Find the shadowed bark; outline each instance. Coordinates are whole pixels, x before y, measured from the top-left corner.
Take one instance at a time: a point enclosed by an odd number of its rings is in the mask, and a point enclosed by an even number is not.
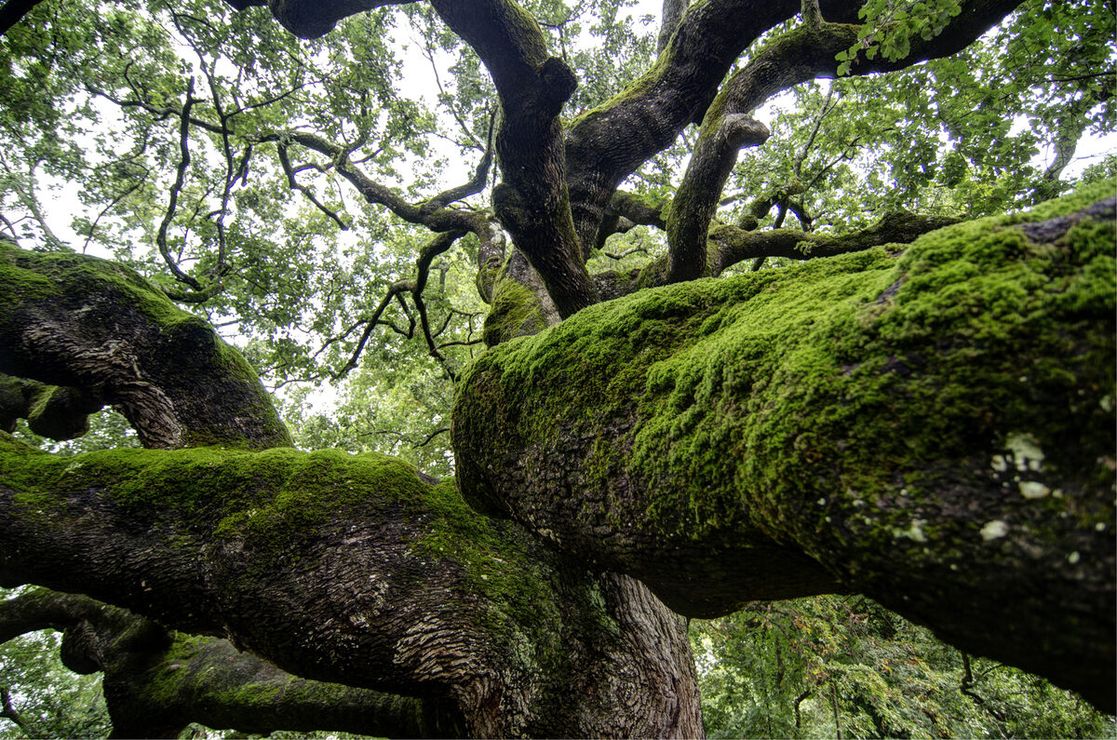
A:
[[[0,298],[0,373],[68,388],[70,417],[114,404],[130,421],[146,446],[167,448],[213,444],[255,448],[291,444],[289,436],[253,370],[236,351],[226,345],[205,322],[176,308],[162,293],[125,268],[103,260],[67,253],[33,254],[0,241],[0,284],[6,287]]]

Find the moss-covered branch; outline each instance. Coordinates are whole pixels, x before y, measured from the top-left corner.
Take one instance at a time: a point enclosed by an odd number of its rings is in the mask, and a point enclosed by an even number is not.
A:
[[[776,229],[752,231],[726,224],[715,225],[710,231],[707,254],[709,261],[709,274],[718,275],[726,269],[745,260],[767,257],[782,257],[799,260],[828,257],[860,251],[889,244],[901,245],[912,242],[925,233],[956,223],[957,219],[920,215],[904,212],[896,212],[885,216],[870,227],[839,236],[789,229]]]
[[[740,601],[840,587],[861,590],[961,646],[1048,676],[1112,712],[1114,695],[1114,410],[1114,206],[1107,185],[1021,215],[962,224],[926,234],[900,255],[877,249],[729,279],[658,288],[601,305],[542,333],[486,354],[463,384],[455,411],[454,440],[463,492],[480,507],[509,514],[568,552],[642,577],[677,610],[694,615],[731,611]]]
[[[60,458],[28,448],[0,432],[0,584],[36,583],[60,590],[79,591],[192,634],[225,637],[297,676],[407,696],[448,698],[474,735],[695,734],[700,726],[693,672],[683,624],[633,581],[589,575],[583,565],[562,560],[514,523],[489,520],[468,508],[451,483],[429,484],[403,462],[375,455],[353,456],[340,452],[301,453],[288,448],[254,452],[215,449],[110,451]],[[625,692],[605,687],[618,674],[647,687],[634,705]]]
[[[38,398],[44,405],[29,404],[28,415],[42,418],[45,432],[64,437],[77,424],[72,418],[110,404],[118,407],[134,426],[147,447],[166,447],[217,444],[258,448],[290,444],[290,438],[253,370],[238,352],[224,343],[204,321],[178,309],[166,296],[129,269],[100,259],[69,253],[32,253],[0,241],[0,373],[67,388]]]
[[[169,633],[149,620],[83,596],[35,588],[0,603],[0,642],[29,631],[50,628],[63,632],[62,657],[67,666],[79,673],[104,672],[103,686],[115,737],[174,737],[192,721],[214,728],[264,734],[277,730],[333,730],[388,736],[460,736],[465,728],[451,705],[297,678],[248,653],[240,652],[224,639]]]

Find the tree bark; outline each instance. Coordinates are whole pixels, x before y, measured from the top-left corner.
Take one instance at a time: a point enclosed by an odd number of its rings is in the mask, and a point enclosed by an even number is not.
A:
[[[412,699],[334,684],[299,679],[250,654],[239,652],[228,640],[169,632],[150,620],[85,597],[35,588],[0,603],[0,643],[30,631],[50,628],[63,632],[62,658],[67,667],[78,673],[104,672],[103,687],[115,737],[175,737],[191,722],[199,722],[215,729],[231,729],[243,733],[267,734],[276,730],[330,730],[394,736],[460,736],[466,728],[450,703]]]
[[[104,260],[68,253],[34,254],[0,241],[0,284],[6,288],[0,296],[0,373],[71,389],[52,401],[58,411],[59,423],[82,424],[81,415],[111,404],[119,408],[136,429],[146,446],[168,448],[211,444],[255,448],[291,444],[289,436],[252,368],[236,351],[224,343],[205,322],[178,309],[165,295],[129,270]],[[9,406],[8,416],[23,414],[14,406]]]
[[[229,448],[118,450],[61,459],[28,447],[0,431],[0,584],[32,583],[85,594],[186,633],[226,639],[299,677],[447,703],[472,735],[698,735],[701,730],[697,689],[684,624],[631,578],[595,573],[550,551],[518,525],[490,520],[468,509],[451,483],[433,484],[401,461],[374,455],[353,457],[339,452],[302,453],[283,446],[258,452]],[[216,418],[179,409],[182,388],[242,381],[243,359],[224,347],[225,365],[209,364],[210,376],[188,374],[214,354],[212,331],[172,306],[137,275],[119,266],[79,255],[37,255],[9,248],[2,255],[0,282],[11,287],[0,307],[0,329],[17,338],[0,353],[5,370],[26,372],[125,404],[113,386],[118,368],[153,397],[170,399],[163,417],[132,413],[146,445],[161,446],[165,417],[178,423],[178,445],[224,433],[232,419],[242,428],[271,429],[275,414],[261,390],[204,399],[216,409]],[[70,357],[48,342],[27,342],[21,337],[48,335],[43,326],[78,338],[65,344],[85,352],[98,332],[111,333],[135,361],[102,369],[80,353]],[[177,339],[181,323],[200,341],[200,358],[183,359]],[[616,689],[618,678],[644,688],[635,699]],[[256,446],[283,444],[287,436],[260,434]],[[194,708],[220,718],[220,708]],[[100,321],[87,326],[92,305]]]
[[[389,459],[281,449],[256,453],[218,450],[130,450],[57,458],[8,440],[0,440],[0,582],[9,585],[31,582],[84,593],[192,634],[224,638],[297,676],[394,694],[449,701],[471,735],[604,735],[623,728],[640,735],[692,735],[700,733],[697,692],[684,625],[640,585],[624,577],[596,576],[552,553],[516,525],[490,521],[468,510],[450,484],[427,484],[407,465]],[[615,689],[620,677],[644,687],[635,700]]]

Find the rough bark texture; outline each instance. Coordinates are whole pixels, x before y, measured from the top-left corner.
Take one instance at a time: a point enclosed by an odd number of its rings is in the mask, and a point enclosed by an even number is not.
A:
[[[470,183],[417,205],[362,175],[341,146],[305,133],[268,134],[296,188],[285,150],[294,144],[324,154],[365,199],[437,232],[406,289],[420,296],[432,256],[468,230],[481,239],[479,287],[493,309],[484,333],[488,344],[542,331],[484,356],[460,388],[453,425],[464,499],[451,483],[433,484],[399,461],[372,455],[296,452],[250,367],[202,322],[176,309],[163,294],[124,268],[72,254],[31,254],[0,243],[0,582],[79,591],[121,609],[43,591],[0,606],[0,623],[64,625],[66,660],[78,670],[103,670],[117,735],[163,735],[189,719],[246,730],[303,729],[298,717],[329,696],[330,727],[404,734],[699,736],[702,729],[685,625],[644,584],[683,614],[721,614],[744,602],[846,589],[862,590],[962,646],[1045,674],[1112,712],[1114,693],[1114,388],[1113,203],[1089,194],[1019,217],[968,224],[926,235],[907,250],[865,247],[909,239],[935,225],[910,216],[843,239],[709,226],[738,146],[764,134],[745,114],[775,91],[832,71],[856,35],[857,1],[741,0],[671,1],[658,63],[627,91],[562,127],[559,116],[577,81],[529,14],[510,0],[431,0],[436,12],[482,59],[499,93],[503,113],[495,143],[503,178],[492,194],[495,215],[514,242],[509,258],[491,215],[448,205],[485,184],[485,164]],[[149,448],[57,458],[19,444],[6,432],[18,417],[56,438],[80,433],[88,410],[119,406]],[[703,125],[689,171],[671,208],[645,207],[614,191],[623,179],[699,121]],[[668,229],[671,258],[642,275],[588,276],[584,259],[610,233],[638,222]],[[942,36],[915,43],[908,59],[860,61],[852,72],[884,71],[962,49],[1020,0],[969,0]],[[302,36],[322,35],[342,17],[396,0],[229,0],[235,8],[264,4],[287,28]],[[842,255],[734,280],[673,286],[588,308],[601,297],[717,272],[744,258]],[[803,8],[807,22],[758,51],[723,85],[748,46]]]
[[[290,438],[250,365],[203,321],[180,310],[161,293],[132,272],[107,261],[70,253],[30,253],[0,240],[0,373],[73,389],[53,400],[62,417],[72,418],[110,404],[116,406],[129,419],[147,446],[167,448],[211,444],[256,448],[290,444]]]
[[[465,382],[455,409],[454,442],[466,498],[487,511],[510,515],[569,553],[639,576],[679,612],[696,615],[723,614],[747,599],[810,593],[838,584],[865,592],[959,645],[1051,677],[1112,711],[1114,694],[1114,387],[1113,200],[1089,207],[1105,188],[1047,205],[1025,216],[983,220],[928,233],[899,256],[879,249],[733,279],[656,289],[589,310],[544,333],[485,355]]]
[[[625,726],[642,735],[692,735],[700,732],[696,687],[684,625],[639,585],[622,576],[600,577],[558,557],[513,523],[492,521],[468,509],[451,484],[429,485],[404,463],[377,456],[351,456],[338,452],[302,453],[289,449],[243,452],[214,449],[116,451],[56,459],[0,435],[0,584],[37,583],[61,590],[79,591],[192,634],[223,637],[301,677],[450,702],[472,735],[603,735]],[[620,677],[647,688],[635,697],[613,690]]]

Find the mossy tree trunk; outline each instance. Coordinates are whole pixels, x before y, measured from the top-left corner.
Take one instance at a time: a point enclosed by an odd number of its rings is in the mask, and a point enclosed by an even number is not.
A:
[[[0,581],[80,593],[128,611],[38,591],[2,605],[0,623],[10,633],[48,624],[68,628],[72,664],[107,671],[112,717],[122,733],[161,734],[189,721],[242,728],[291,727],[292,708],[318,690],[300,679],[330,683],[337,707],[323,714],[335,728],[379,732],[574,735],[700,735],[693,664],[682,623],[634,575],[682,614],[719,614],[746,600],[857,589],[934,628],[958,645],[1039,671],[1110,709],[1113,683],[1113,377],[1113,201],[1090,206],[1089,193],[1024,217],[968,223],[929,234],[901,254],[878,249],[732,280],[668,286],[588,310],[541,334],[491,351],[465,379],[453,422],[465,501],[452,483],[433,483],[391,457],[222,447],[111,451],[61,459],[0,436]],[[8,252],[0,280],[23,285],[6,316],[63,316],[52,258]],[[229,663],[205,691],[198,676],[209,660]],[[144,336],[160,333],[136,312],[128,325]],[[80,258],[94,282],[106,263]],[[14,353],[3,345],[0,368],[12,372]],[[265,699],[287,685],[292,705]],[[273,663],[230,657],[233,646]],[[174,711],[151,712],[156,699]]]
[[[331,728],[380,733],[697,736],[701,731],[693,663],[680,614],[718,615],[745,601],[844,590],[863,590],[963,647],[1043,673],[1112,711],[1114,696],[1114,386],[1113,205],[1084,197],[1023,217],[974,223],[931,233],[904,251],[884,229],[839,240],[782,230],[756,234],[711,222],[738,145],[761,137],[746,114],[784,86],[833,73],[834,58],[856,35],[859,1],[707,0],[672,18],[659,61],[625,93],[565,124],[559,116],[577,81],[528,14],[508,0],[433,0],[438,15],[480,55],[498,90],[503,111],[495,146],[504,180],[494,190],[493,211],[518,250],[502,261],[503,240],[493,221],[435,198],[428,212],[358,175],[340,146],[300,133],[298,145],[330,155],[365,199],[438,233],[436,246],[471,231],[482,240],[482,285],[495,309],[484,333],[489,344],[556,326],[485,355],[463,381],[453,419],[461,491],[387,457],[297,452],[250,367],[208,327],[123,267],[71,254],[34,254],[0,245],[0,427],[21,416],[58,437],[80,433],[85,414],[106,404],[122,409],[148,448],[57,458],[22,445],[0,430],[0,585],[34,584],[89,596],[102,604],[40,591],[0,605],[0,623],[11,631],[62,625],[74,667],[104,670],[118,734],[164,734],[190,720],[245,729],[291,728],[293,706],[268,697],[317,695]],[[594,281],[585,270],[586,255],[619,223],[617,186],[693,123],[702,124],[692,171],[669,209],[631,209],[670,234],[667,268],[643,281]],[[966,0],[948,27],[900,61],[860,61],[856,75],[960,50],[1019,5],[1019,0]],[[397,1],[229,0],[236,7],[265,4],[288,29],[306,37],[327,33],[344,16]],[[593,307],[601,296],[711,273],[748,257],[847,254],[733,280],[678,284]],[[752,43],[809,6],[809,23],[726,77]],[[432,252],[424,250],[412,292],[419,296]],[[903,240],[938,224],[921,222]]]

